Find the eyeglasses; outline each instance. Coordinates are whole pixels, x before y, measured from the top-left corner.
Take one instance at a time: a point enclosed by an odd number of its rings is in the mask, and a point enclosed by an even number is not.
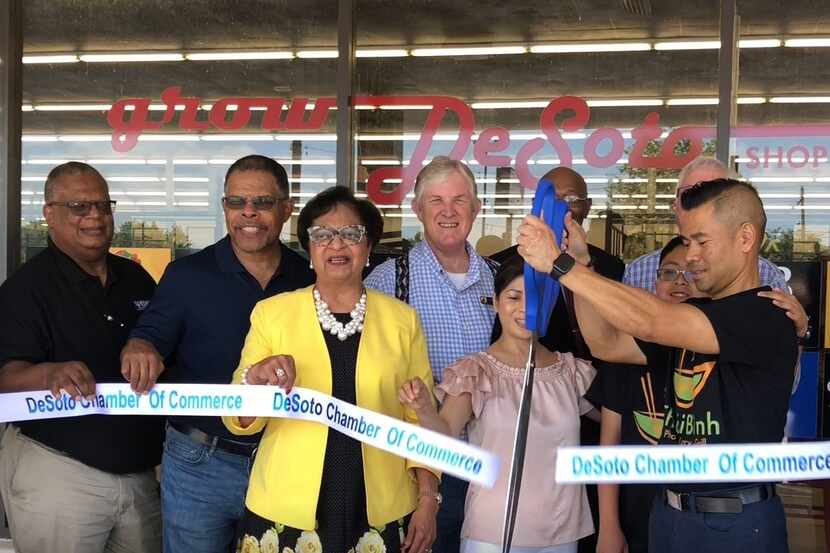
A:
[[[662,281],[669,282],[674,282],[680,275],[688,283],[692,281],[691,272],[678,269],[674,268],[662,268],[657,270],[657,278]]]
[[[101,200],[99,201],[72,201],[62,202],[52,201],[45,204],[47,206],[57,206],[66,207],[73,216],[84,217],[90,214],[93,205],[101,215],[111,215],[116,205],[116,200]]]
[[[250,202],[253,207],[256,211],[266,211],[274,208],[277,203],[286,198],[276,198],[270,195],[258,196],[250,198],[235,195],[233,196],[226,196],[222,198],[224,205],[231,210],[242,210]]]
[[[349,245],[355,245],[361,242],[364,238],[366,234],[366,228],[362,225],[349,225],[337,229],[321,226],[313,226],[308,229],[308,234],[310,241],[316,245],[327,246],[332,243],[336,236],[339,236],[343,242]]]
[[[588,201],[589,197],[585,196],[571,195],[567,195],[560,198],[563,202],[564,201],[570,205],[581,205]]]

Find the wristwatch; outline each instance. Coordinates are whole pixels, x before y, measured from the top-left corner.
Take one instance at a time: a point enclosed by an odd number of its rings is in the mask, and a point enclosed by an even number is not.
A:
[[[574,257],[567,253],[561,253],[554,261],[552,270],[549,273],[551,277],[557,280],[566,274],[572,269],[576,262]]]
[[[437,505],[439,506],[442,504],[443,498],[442,494],[438,492],[433,492],[425,490],[420,492],[418,498],[419,499],[423,497],[428,497],[436,501]]]
[[[799,345],[804,346],[808,344],[812,335],[812,327],[809,323],[809,316],[808,319],[808,325],[804,336],[803,337],[799,337],[798,340]]]

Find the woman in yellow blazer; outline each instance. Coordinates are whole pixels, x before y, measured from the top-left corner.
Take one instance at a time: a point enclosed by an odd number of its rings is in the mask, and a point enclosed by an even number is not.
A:
[[[345,187],[332,187],[307,202],[298,219],[298,235],[311,260],[317,278],[315,286],[279,295],[259,302],[251,314],[251,326],[232,382],[255,385],[276,384],[289,388],[293,385],[316,390],[353,404],[403,420],[417,422],[416,414],[398,402],[398,388],[416,375],[433,387],[425,340],[415,311],[398,300],[362,287],[362,270],[382,232],[382,217],[370,202],[358,199]],[[246,435],[264,431],[251,474],[238,550],[245,552],[345,553],[373,551],[427,553],[435,537],[435,518],[441,498],[437,491],[437,473],[395,455],[361,443],[319,423],[277,418],[223,417],[223,422],[233,434]]]

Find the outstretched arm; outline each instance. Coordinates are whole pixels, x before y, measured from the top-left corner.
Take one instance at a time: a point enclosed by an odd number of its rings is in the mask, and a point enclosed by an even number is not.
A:
[[[602,353],[612,354],[615,360],[645,365],[645,357],[632,337],[664,345],[689,349],[700,353],[719,354],[719,346],[713,327],[705,315],[693,306],[665,302],[645,291],[631,288],[596,274],[582,263],[588,264],[582,252],[587,253],[584,232],[568,213],[566,220],[568,232],[568,246],[578,262],[568,273],[560,278],[560,282],[571,290],[576,298],[577,313],[584,335],[591,335],[592,341],[599,345],[600,351],[593,353],[603,359]],[[550,272],[556,259],[561,253],[551,229],[537,217],[528,215],[519,229],[519,253],[536,270]],[[609,341],[608,351],[603,351],[602,340]],[[602,332],[608,332],[611,336],[602,336]]]
[[[427,388],[421,379],[416,377],[404,383],[399,390],[399,399],[402,404],[413,409],[417,414],[419,424],[425,428],[453,437],[458,437],[467,423],[473,416],[471,393],[463,393],[457,396],[447,395],[442,405],[439,413],[434,404]]]

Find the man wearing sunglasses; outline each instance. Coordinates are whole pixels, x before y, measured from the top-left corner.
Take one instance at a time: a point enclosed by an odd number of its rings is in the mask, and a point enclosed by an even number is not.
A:
[[[293,209],[286,170],[271,158],[252,154],[235,161],[227,171],[224,186],[223,208],[228,235],[213,245],[169,265],[150,304],[136,326],[122,355],[121,370],[136,392],[147,392],[165,368],[164,359],[176,360],[167,379],[185,383],[228,383],[238,363],[253,307],[259,301],[276,294],[310,285],[314,278],[307,261],[280,242],[279,236]],[[187,552],[228,552],[233,541],[235,525],[243,513],[249,472],[260,435],[243,437],[230,434],[218,417],[169,417],[161,475],[164,551],[168,553]]]
[[[32,391],[32,397],[44,405],[57,402],[63,392],[76,400],[94,397],[97,382],[124,382],[119,371],[119,353],[144,306],[152,296],[155,284],[147,272],[134,262],[108,253],[113,235],[115,201],[110,200],[107,183],[98,171],[85,163],[71,162],[54,167],[45,181],[43,214],[49,230],[48,247],[26,263],[0,287],[0,392]],[[6,429],[0,447],[0,489],[16,551],[161,552],[161,515],[158,489],[154,469],[161,457],[163,421],[156,417],[88,415],[84,417],[21,421]]]

